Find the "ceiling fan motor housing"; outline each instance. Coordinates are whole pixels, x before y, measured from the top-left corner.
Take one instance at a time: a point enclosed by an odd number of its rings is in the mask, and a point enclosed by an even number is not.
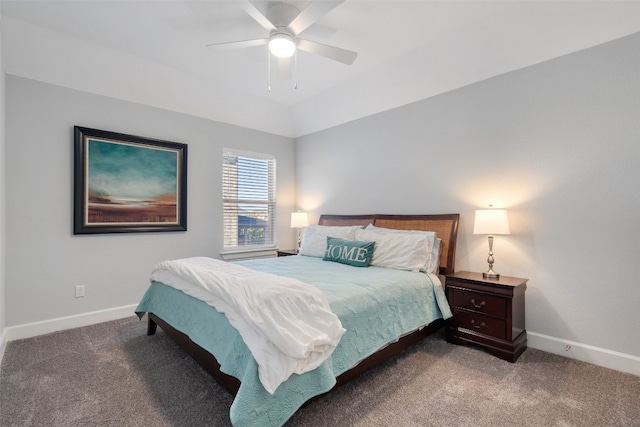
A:
[[[278,1],[272,1],[267,4],[265,12],[265,16],[272,24],[278,28],[285,28],[300,14],[300,10],[292,4]]]

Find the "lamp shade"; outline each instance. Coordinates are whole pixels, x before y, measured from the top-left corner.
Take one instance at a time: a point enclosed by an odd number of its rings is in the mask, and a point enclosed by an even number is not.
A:
[[[309,226],[308,215],[306,212],[293,212],[291,215],[291,225],[290,223],[291,228],[303,228]]]
[[[474,228],[473,233],[476,234],[492,235],[505,234],[510,234],[510,230],[509,225],[507,211],[503,209],[487,209],[485,210],[476,210],[475,213]]]

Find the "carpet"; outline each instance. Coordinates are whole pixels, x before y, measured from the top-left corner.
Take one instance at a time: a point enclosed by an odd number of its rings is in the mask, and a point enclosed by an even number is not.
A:
[[[448,344],[441,330],[415,346],[364,375],[299,410],[287,423],[286,427],[316,427],[339,426],[365,427],[456,426],[492,427],[503,426],[640,426],[640,377],[565,358],[530,348],[513,364],[496,358],[478,348]],[[160,330],[153,336],[146,336],[146,322],[133,317],[8,343],[0,371],[0,426],[112,426],[135,425],[162,426],[230,426],[228,413],[233,398]]]

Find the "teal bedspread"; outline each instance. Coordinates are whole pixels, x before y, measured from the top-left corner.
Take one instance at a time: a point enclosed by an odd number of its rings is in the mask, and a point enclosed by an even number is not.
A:
[[[196,343],[214,355],[220,364],[223,372],[240,379],[241,385],[230,411],[231,423],[237,427],[262,427],[281,426],[306,400],[330,390],[334,386],[336,377],[397,338],[441,318],[450,318],[451,314],[442,287],[435,277],[425,274],[376,267],[360,268],[303,256],[292,256],[263,260],[242,261],[242,266],[298,279],[321,289],[327,298],[333,312],[338,315],[346,332],[332,356],[316,369],[301,375],[294,374],[271,395],[261,386],[256,362],[237,331],[229,324],[225,316],[203,302],[163,284],[153,282],[135,311],[140,317],[146,312],[152,312],[188,336]]]

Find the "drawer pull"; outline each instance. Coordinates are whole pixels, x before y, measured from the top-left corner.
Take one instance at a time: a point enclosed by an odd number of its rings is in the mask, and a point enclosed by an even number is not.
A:
[[[476,308],[480,308],[484,306],[486,304],[484,300],[479,303],[481,304],[476,304],[475,299],[471,299],[471,304]]]
[[[476,325],[474,319],[471,319],[471,323],[476,329],[480,329],[484,327],[485,327],[485,322],[481,322],[480,325]]]

